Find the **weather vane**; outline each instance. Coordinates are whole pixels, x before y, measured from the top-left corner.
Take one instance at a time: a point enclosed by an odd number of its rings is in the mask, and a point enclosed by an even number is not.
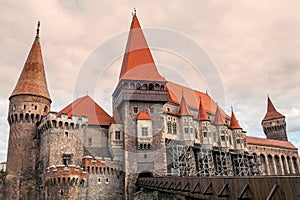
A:
[[[36,33],[37,31],[37,36],[39,36],[39,31],[40,25],[40,21],[38,21],[37,28]]]
[[[132,11],[132,16],[135,17],[136,15],[136,9],[135,7],[133,13]]]

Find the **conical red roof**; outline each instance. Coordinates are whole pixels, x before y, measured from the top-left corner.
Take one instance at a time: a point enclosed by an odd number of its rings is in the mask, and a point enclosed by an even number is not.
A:
[[[221,112],[221,108],[220,110],[219,106],[217,106],[215,117],[215,119],[214,124],[217,125],[226,125],[226,123],[224,119],[225,119],[225,115],[224,117],[222,113]]]
[[[73,115],[81,116],[85,116],[88,117],[88,122],[89,124],[98,125],[110,125],[113,121],[112,117],[105,112],[92,98],[88,96],[84,96],[76,100],[60,111],[59,114],[66,114],[70,117]]]
[[[41,96],[46,98],[50,100],[50,96],[48,91],[46,78],[45,74],[43,61],[40,43],[39,34],[39,28],[38,26],[37,33],[35,39],[28,56],[22,71],[15,88],[13,92],[12,93],[10,98],[14,96],[19,95],[25,94]]]
[[[198,120],[203,121],[209,121],[208,115],[206,113],[204,109],[204,106],[202,106],[202,99],[200,98],[199,108],[198,115]]]
[[[182,96],[180,106],[178,113],[179,116],[192,116],[192,115],[189,108],[188,107],[188,106],[183,95]]]
[[[151,120],[151,118],[147,112],[140,112],[137,117],[137,120]]]
[[[159,74],[155,64],[150,50],[142,30],[136,14],[134,14],[133,17],[130,28],[126,49],[124,56],[121,70],[119,80],[123,79],[132,80],[160,81],[165,82],[166,80]]]
[[[239,125],[238,121],[235,116],[234,112],[232,111],[231,117],[230,128],[233,129],[241,129],[240,125]]]
[[[264,121],[275,119],[281,118],[285,117],[285,116],[278,112],[275,108],[270,98],[269,97],[268,95],[267,106],[267,112],[263,120]]]

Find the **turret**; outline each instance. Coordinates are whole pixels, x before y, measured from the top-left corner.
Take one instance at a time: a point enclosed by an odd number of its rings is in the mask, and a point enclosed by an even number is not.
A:
[[[182,96],[180,106],[178,112],[178,116],[180,116],[180,119],[179,119],[181,126],[180,124],[181,129],[179,133],[180,135],[180,140],[183,140],[188,143],[186,144],[191,143],[188,141],[193,141],[195,138],[193,118],[193,116],[185,100],[183,92],[182,91]]]
[[[267,112],[263,120],[262,119],[262,124],[263,130],[268,139],[273,139],[277,140],[288,141],[286,130],[286,125],[285,116],[278,112],[274,106],[270,98],[268,96],[267,105]]]
[[[7,174],[6,199],[37,199],[37,181],[35,172],[38,166],[37,162],[39,153],[37,127],[41,120],[50,110],[51,99],[48,91],[40,43],[39,32],[40,23],[38,23],[37,33],[30,51],[18,81],[16,86],[9,99],[10,101],[8,115],[8,121],[10,125],[10,129],[8,149],[7,166]],[[20,188],[19,190],[15,190],[15,188]]]
[[[202,98],[200,98],[199,103],[198,117],[199,125],[199,132],[196,136],[198,140],[202,143],[207,144],[212,144],[213,140],[212,135],[210,131],[210,127],[211,123],[209,118],[205,110],[202,102]]]

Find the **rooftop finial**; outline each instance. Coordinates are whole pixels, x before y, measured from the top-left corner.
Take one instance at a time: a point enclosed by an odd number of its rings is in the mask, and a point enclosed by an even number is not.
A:
[[[233,112],[233,106],[231,106],[231,112]]]
[[[39,37],[39,31],[40,25],[40,21],[38,21],[36,33],[36,37]]]
[[[136,9],[135,7],[132,13],[132,16],[135,17],[136,15]]]
[[[184,91],[182,89],[181,93],[182,91],[182,98],[184,98]]]

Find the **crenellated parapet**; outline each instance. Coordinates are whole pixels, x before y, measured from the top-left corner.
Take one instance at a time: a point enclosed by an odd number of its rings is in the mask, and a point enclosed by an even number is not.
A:
[[[48,167],[46,169],[45,176],[45,180],[46,186],[59,185],[66,184],[64,185],[74,186],[85,185],[87,180],[87,172],[83,170],[84,169],[79,166],[71,165],[67,166],[63,165],[58,165],[54,166]]]
[[[85,171],[89,174],[104,175],[118,176],[121,174],[122,168],[121,162],[116,160],[112,161],[111,158],[98,158],[94,159],[94,158],[90,156],[86,156],[84,157],[83,158],[83,167]]]
[[[73,115],[70,117],[69,118],[67,114],[59,114],[55,112],[50,112],[47,116],[43,118],[38,128],[38,130],[41,134],[42,133],[46,130],[51,129],[59,129],[72,130],[76,130],[85,129],[88,125],[88,117],[83,116],[79,117],[77,115]]]

